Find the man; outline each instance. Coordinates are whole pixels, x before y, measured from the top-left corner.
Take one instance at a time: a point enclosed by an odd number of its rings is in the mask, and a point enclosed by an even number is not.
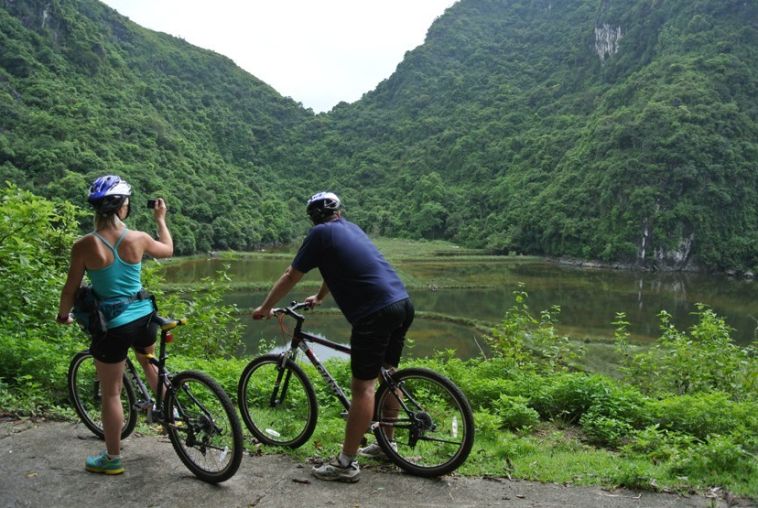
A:
[[[342,451],[332,462],[313,468],[313,475],[320,479],[355,482],[359,479],[360,469],[356,460],[361,440],[373,418],[375,384],[382,367],[393,368],[398,366],[406,333],[414,319],[414,310],[405,287],[394,270],[360,228],[342,217],[340,199],[332,192],[321,192],[308,199],[307,212],[314,226],[309,232],[292,263],[272,288],[262,304],[252,312],[252,318],[257,319],[270,317],[272,307],[292,289],[309,270],[318,268],[324,280],[317,294],[304,300],[312,306],[319,305],[330,292],[340,309],[352,326],[351,341],[352,399],[347,421]],[[374,444],[360,451],[362,455],[372,456],[379,455],[378,445]]]

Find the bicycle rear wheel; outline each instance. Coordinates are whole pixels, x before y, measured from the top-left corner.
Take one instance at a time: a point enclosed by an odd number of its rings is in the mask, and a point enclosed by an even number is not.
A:
[[[473,413],[465,396],[456,385],[446,378],[430,370],[421,368],[409,368],[392,373],[393,387],[383,382],[377,391],[375,413],[378,424],[374,431],[378,442],[390,459],[403,469],[412,474],[425,477],[439,476],[452,472],[464,462],[470,453],[474,439]],[[391,445],[394,440],[396,447]]]
[[[235,474],[240,465],[244,451],[241,427],[232,401],[218,383],[204,373],[192,371],[184,371],[171,379],[171,387],[165,401],[164,410],[165,425],[172,445],[182,461],[190,471],[203,481],[214,483],[225,481]]]
[[[281,355],[269,354],[253,359],[243,371],[238,384],[238,402],[244,422],[253,435],[264,444],[296,448],[307,442],[314,430],[317,422],[317,401],[312,385],[301,368],[291,360],[286,360],[284,368],[281,367]]]
[[[100,439],[104,439],[103,427],[101,417],[101,409],[102,395],[100,383],[97,377],[94,358],[89,351],[81,351],[74,356],[69,366],[67,378],[69,396],[77,414],[85,425],[89,429]],[[121,433],[121,439],[128,437],[134,429],[136,424],[138,415],[135,407],[136,397],[132,386],[126,375],[124,375],[122,386],[121,398],[124,416],[124,422]]]

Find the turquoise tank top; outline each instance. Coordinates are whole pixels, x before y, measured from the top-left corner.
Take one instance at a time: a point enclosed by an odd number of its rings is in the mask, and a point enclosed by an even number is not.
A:
[[[111,264],[101,269],[95,270],[86,269],[86,272],[98,297],[102,300],[107,300],[132,297],[142,289],[141,278],[141,261],[135,264],[129,263],[121,259],[118,254],[118,247],[128,231],[125,227],[115,245],[111,245],[107,240],[96,232],[91,233],[105,244],[113,253],[114,259]],[[138,300],[131,302],[125,310],[106,323],[108,330],[131,322],[148,315],[154,311],[152,300]]]

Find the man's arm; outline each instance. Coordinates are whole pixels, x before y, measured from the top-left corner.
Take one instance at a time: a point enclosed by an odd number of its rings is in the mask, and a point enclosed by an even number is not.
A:
[[[316,306],[321,304],[325,297],[329,295],[330,291],[324,280],[317,294],[310,296],[305,299],[305,303],[306,303],[311,307]]]
[[[260,319],[270,317],[272,307],[294,287],[302,278],[304,273],[290,266],[289,266],[272,288],[261,305],[252,311],[251,315],[253,319]]]

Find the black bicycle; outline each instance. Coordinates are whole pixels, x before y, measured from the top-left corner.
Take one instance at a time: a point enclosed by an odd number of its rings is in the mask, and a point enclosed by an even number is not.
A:
[[[172,376],[166,369],[166,344],[173,341],[172,330],[186,321],[156,317],[152,318],[160,325],[161,333],[158,358],[150,357],[149,361],[157,367],[159,379],[156,400],[152,399],[150,392],[138,374],[133,362],[127,357],[121,397],[124,411],[124,424],[121,434],[122,439],[130,435],[134,429],[140,412],[146,413],[148,422],[162,424],[177,454],[190,471],[199,478],[210,483],[222,482],[233,476],[240,466],[244,451],[241,427],[233,402],[217,382],[205,373],[194,371],[185,371]],[[101,387],[96,374],[94,358],[88,349],[76,354],[70,364],[68,374],[68,391],[75,410],[85,425],[99,438],[104,438],[101,416]]]
[[[405,368],[397,371],[382,369],[375,399],[375,413],[371,428],[380,446],[393,462],[409,473],[425,477],[440,476],[451,472],[461,465],[469,455],[474,439],[474,424],[472,410],[464,394],[452,381],[434,371],[423,368]],[[350,355],[350,348],[302,331],[302,327],[305,317],[296,311],[309,307],[306,303],[292,302],[289,307],[272,309],[281,319],[285,314],[298,321],[293,332],[289,350],[279,354],[267,354],[253,359],[243,371],[238,384],[238,401],[243,420],[256,439],[262,443],[295,448],[302,445],[311,437],[317,422],[317,400],[311,381],[296,361],[298,350],[302,350],[347,411],[351,404],[341,387],[315,355],[308,343],[316,343]]]

